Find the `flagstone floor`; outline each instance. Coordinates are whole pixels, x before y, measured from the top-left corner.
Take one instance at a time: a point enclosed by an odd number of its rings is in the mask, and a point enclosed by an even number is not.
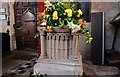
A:
[[[108,66],[94,65],[93,64],[91,61],[83,61],[83,67],[84,75],[88,77],[105,77],[103,76],[108,77],[120,77],[120,69],[116,68],[118,67]]]
[[[33,67],[36,63],[37,57],[38,59],[37,54],[37,52],[33,50],[24,50],[20,51],[17,50],[13,51],[12,52],[12,53],[8,55],[4,56],[3,55],[2,62],[2,70],[3,76],[1,77],[30,77],[30,73],[33,71]],[[107,66],[105,66],[93,65],[91,61],[85,61],[84,59],[83,63],[83,67],[84,75],[87,75],[87,77],[94,76],[96,77],[98,75],[114,75],[111,77],[115,76],[116,77],[120,77],[120,70],[115,67]]]
[[[36,62],[37,58],[37,52],[34,50],[13,50],[15,51],[11,51],[11,53],[2,57],[2,72],[3,76],[1,77],[7,77],[5,76],[9,77],[7,76],[11,77],[15,75],[18,75],[16,76],[24,74],[26,71],[30,71],[32,67],[33,67]],[[30,73],[31,72],[27,73],[29,76]]]

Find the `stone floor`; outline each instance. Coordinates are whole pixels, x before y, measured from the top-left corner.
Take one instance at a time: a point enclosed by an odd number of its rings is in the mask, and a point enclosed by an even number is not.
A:
[[[36,62],[37,58],[37,54],[35,53],[38,53],[34,50],[13,50],[15,51],[10,51],[12,52],[8,55],[2,57],[2,74],[3,76],[1,77],[9,77],[18,76],[16,77],[23,75],[25,75],[26,72],[29,72],[29,73],[26,74],[29,75],[30,75],[30,71],[32,70],[32,68]]]
[[[94,65],[93,65],[91,61],[83,61],[83,66],[84,76],[87,77],[120,77],[120,69],[116,68],[118,67],[108,66]]]
[[[37,56],[36,51],[29,50],[17,51],[19,50],[15,51],[12,53],[8,55],[3,57],[2,60],[2,70],[3,76],[1,77],[30,77],[30,73],[32,72],[33,68],[32,68],[36,62],[37,59],[36,54]],[[120,77],[119,71],[120,71],[118,68],[114,67],[107,66],[93,65],[91,61],[83,61],[83,69],[84,73],[83,77],[100,77],[98,76],[108,75],[107,77],[111,76],[114,77]]]

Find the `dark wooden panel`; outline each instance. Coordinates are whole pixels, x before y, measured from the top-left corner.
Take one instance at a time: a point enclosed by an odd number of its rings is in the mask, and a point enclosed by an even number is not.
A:
[[[97,13],[92,13],[91,18],[91,32],[92,36],[94,39],[91,44],[91,58],[94,64],[100,64],[98,65],[104,64],[104,26],[103,22],[104,24],[103,20],[104,22],[103,17],[103,12],[95,12]]]

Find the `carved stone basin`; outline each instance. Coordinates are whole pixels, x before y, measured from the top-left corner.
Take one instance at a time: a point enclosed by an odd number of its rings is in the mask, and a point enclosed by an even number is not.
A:
[[[70,31],[70,29],[63,29],[59,27],[53,27],[54,32],[59,33],[69,33]]]
[[[34,74],[41,73],[41,74],[56,75],[82,75],[83,71],[82,64],[82,57],[78,50],[79,46],[78,45],[79,35],[75,34],[71,34],[69,29],[62,29],[59,27],[53,27],[54,32],[50,33],[45,32],[46,28],[47,27],[38,27],[38,31],[40,32],[41,48],[41,54],[37,62],[34,67]]]

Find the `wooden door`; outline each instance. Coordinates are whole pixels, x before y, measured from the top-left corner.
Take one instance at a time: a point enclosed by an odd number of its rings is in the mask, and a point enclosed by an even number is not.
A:
[[[15,2],[14,8],[15,10],[15,24],[14,26],[16,34],[17,49],[18,49],[22,50],[21,49],[29,48],[36,49],[37,43],[36,39],[34,38],[35,32],[36,34],[37,20],[36,22],[37,18],[37,11],[38,5],[37,7],[37,2]]]

